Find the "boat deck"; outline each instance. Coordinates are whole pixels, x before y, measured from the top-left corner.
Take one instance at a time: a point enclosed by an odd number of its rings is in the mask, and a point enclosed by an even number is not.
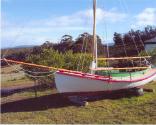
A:
[[[113,80],[136,80],[141,78],[145,78],[150,76],[155,73],[156,73],[156,68],[154,69],[147,70],[145,73],[136,74],[136,75],[129,74],[128,76],[125,76],[123,77],[124,76],[112,77]]]

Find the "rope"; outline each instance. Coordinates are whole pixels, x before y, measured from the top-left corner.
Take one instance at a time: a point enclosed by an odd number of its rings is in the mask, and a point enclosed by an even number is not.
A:
[[[25,65],[32,66],[33,67],[42,68],[49,69],[50,71],[50,69],[54,70],[58,70],[58,68],[52,67],[42,65],[30,63],[28,63],[20,61],[13,60],[7,59],[5,59],[5,60],[9,62],[14,63]],[[66,70],[64,69],[63,69],[59,68],[61,70]],[[0,59],[0,60],[4,60],[4,59]]]
[[[77,73],[81,73],[77,71],[70,70],[59,68],[51,67],[37,64],[27,63],[19,61],[12,60],[8,59],[6,59],[8,62],[19,64],[26,65],[34,67],[47,69],[52,70],[56,70],[57,72],[57,70],[61,71],[72,72]],[[2,62],[4,59],[0,59]]]
[[[82,61],[82,64],[81,71],[83,71],[83,68],[85,67],[83,67],[85,59],[85,55]],[[86,51],[88,43],[87,41],[85,47],[84,56],[86,53]],[[86,41],[86,36],[85,39]]]
[[[104,70],[108,71],[113,70],[125,70],[128,69],[126,70],[139,69],[148,69],[150,67],[132,67],[118,68],[108,68],[98,67],[100,68],[91,69],[97,71]]]
[[[54,72],[35,72],[22,69],[24,72],[26,76],[27,74],[27,76],[35,78],[36,77],[37,78],[41,78],[53,75],[56,71]],[[39,74],[42,73],[52,73],[47,75],[42,75],[38,76],[30,74],[29,73],[39,73]],[[7,60],[7,59],[4,58],[4,60],[8,65],[9,66],[13,66],[9,64]],[[19,72],[22,71],[16,68],[13,69]],[[25,72],[30,72],[28,73]]]
[[[127,11],[128,14],[130,11],[125,0],[120,0],[120,3],[123,4],[124,9]],[[149,56],[149,55],[146,49],[145,50],[145,46],[142,39],[140,34],[137,32],[138,35],[142,45],[143,46],[145,51],[148,56]]]
[[[105,20],[104,21],[104,25],[105,33],[104,31],[105,35],[105,40],[107,41],[108,39],[107,28],[107,24]],[[110,56],[109,49],[108,42],[106,42],[107,47],[106,45],[107,58],[111,57]],[[106,62],[106,66],[109,67],[110,66],[109,62]],[[109,73],[109,72],[108,71],[108,73]]]
[[[132,35],[131,33],[130,35],[132,40],[134,44],[138,54],[139,56],[139,51],[137,47],[136,42],[133,36]]]
[[[122,48],[123,47],[123,43],[121,44],[117,43],[119,44],[114,46],[116,46],[116,48],[120,48],[118,47]],[[133,45],[131,44],[126,44],[125,42],[125,47],[133,47]],[[143,45],[139,45],[137,46],[141,46]]]
[[[123,44],[126,57],[128,57],[128,55],[126,49],[124,40],[122,38],[122,42]],[[134,68],[134,64],[133,60],[130,60],[130,61]],[[129,67],[129,62],[128,65]]]
[[[83,44],[82,45],[80,57],[77,68],[77,71],[79,71],[81,61],[82,55],[84,44],[84,37],[83,40]]]
[[[98,60],[122,60],[133,59],[137,59],[144,58],[142,59],[147,58],[151,58],[151,56],[143,56],[141,57],[119,57],[105,58],[98,58]]]
[[[129,13],[130,11],[125,0],[119,0],[120,2],[120,4],[123,8],[123,10],[126,10],[126,13]],[[149,55],[146,49],[145,50],[145,46],[142,39],[141,40],[141,36],[137,31],[137,35],[138,35],[141,42],[143,49],[144,47],[145,52],[147,55],[148,57]],[[138,55],[139,53],[139,52],[136,44],[134,38],[132,38],[134,43],[137,50]],[[145,59],[150,65],[151,63]],[[140,66],[141,64],[141,59],[140,61]],[[122,6],[122,5],[123,5],[124,6]]]
[[[123,40],[123,39],[120,40],[122,41],[124,48],[124,50],[126,57],[128,56],[127,53],[125,44]]]

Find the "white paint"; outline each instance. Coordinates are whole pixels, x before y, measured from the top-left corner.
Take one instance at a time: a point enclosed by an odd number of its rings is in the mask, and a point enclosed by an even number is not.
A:
[[[156,74],[153,76],[147,79],[137,82],[127,82],[123,83],[119,82],[113,83],[108,83],[108,81],[95,80],[87,78],[80,78],[75,76],[71,76],[63,74],[59,74],[57,71],[55,74],[55,77],[56,87],[59,93],[72,92],[95,92],[102,91],[117,90],[129,88],[132,88],[144,85],[155,79],[156,79]],[[152,74],[148,74],[149,76]],[[143,77],[148,77],[146,76],[145,76]]]

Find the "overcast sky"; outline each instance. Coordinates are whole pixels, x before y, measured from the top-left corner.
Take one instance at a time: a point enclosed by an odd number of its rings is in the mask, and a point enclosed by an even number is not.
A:
[[[10,47],[24,45],[39,45],[43,43],[47,40],[54,42],[58,42],[61,37],[66,34],[72,35],[75,39],[80,33],[87,32],[92,33],[92,0],[1,0],[1,26],[2,30],[1,41],[1,46],[2,48],[6,47]],[[101,37],[103,41],[112,42],[114,32],[124,33],[130,30],[131,28],[136,29],[141,29],[147,25],[156,25],[156,0],[97,0],[97,34]]]

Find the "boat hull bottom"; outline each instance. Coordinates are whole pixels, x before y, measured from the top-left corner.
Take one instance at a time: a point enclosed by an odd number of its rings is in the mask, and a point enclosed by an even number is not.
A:
[[[137,93],[140,91],[138,90],[143,89],[141,85],[140,87],[130,88],[122,89],[118,90],[106,91],[102,91],[88,92],[70,92],[58,93],[61,95],[65,97],[74,96],[88,96],[86,97],[91,96],[99,96],[108,97],[106,96],[111,97],[113,98],[112,95],[121,96],[119,95],[124,96],[125,95],[126,96],[139,95],[141,95]]]

